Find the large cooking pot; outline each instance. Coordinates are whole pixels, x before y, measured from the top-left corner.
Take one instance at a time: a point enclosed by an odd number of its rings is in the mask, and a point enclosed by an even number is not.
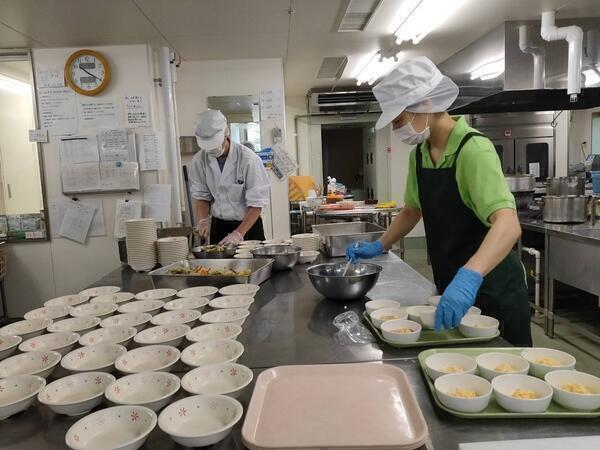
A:
[[[505,178],[508,185],[509,189],[512,193],[519,192],[534,192],[535,188],[535,176],[531,174],[523,174],[521,175],[506,175]]]
[[[587,198],[583,196],[568,195],[564,196],[547,196],[544,197],[543,219],[545,222],[558,223],[583,223],[586,219],[586,212]]]
[[[546,190],[546,194],[550,196],[581,196],[585,194],[585,180],[586,179],[574,176],[569,177],[563,177],[547,178],[546,183],[547,187]]]

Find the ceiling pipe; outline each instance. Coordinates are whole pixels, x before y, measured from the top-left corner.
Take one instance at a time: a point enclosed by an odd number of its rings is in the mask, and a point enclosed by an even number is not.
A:
[[[534,69],[533,84],[533,89],[545,89],[545,50],[543,47],[539,47],[532,45],[529,39],[528,27],[522,24],[519,28],[519,48],[523,53],[530,54],[533,58]]]
[[[581,89],[582,67],[582,54],[583,32],[581,28],[577,26],[556,27],[555,22],[555,11],[547,11],[542,13],[541,20],[541,35],[543,39],[547,41],[566,40],[568,43],[568,81],[567,92],[570,97],[570,102],[577,102]]]

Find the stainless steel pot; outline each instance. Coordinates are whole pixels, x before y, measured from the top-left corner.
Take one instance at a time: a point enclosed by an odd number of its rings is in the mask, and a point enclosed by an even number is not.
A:
[[[273,270],[280,271],[290,269],[295,266],[298,261],[301,250],[301,248],[293,245],[265,245],[267,246],[257,248],[251,251],[254,258],[269,258],[274,259]]]
[[[546,193],[549,196],[569,196],[567,195],[579,196],[585,194],[585,179],[583,178],[573,176],[571,177],[567,177],[547,178],[546,183],[547,184]]]
[[[364,297],[375,285],[382,270],[382,266],[375,264],[369,264],[365,263],[355,264],[349,274],[343,275],[347,264],[343,263],[327,263],[313,266],[306,270],[311,282],[316,289],[327,298],[343,300],[351,300]]]
[[[535,176],[531,174],[524,174],[522,175],[509,175],[505,176],[506,181],[511,192],[534,192],[535,188]]]
[[[236,247],[234,246],[212,245],[206,245],[202,246],[192,247],[192,252],[197,259],[222,259],[231,258],[235,255]]]
[[[568,195],[566,196],[550,196],[546,195],[544,199],[543,219],[545,222],[560,223],[580,223],[585,222],[586,218],[587,197],[583,196]]]

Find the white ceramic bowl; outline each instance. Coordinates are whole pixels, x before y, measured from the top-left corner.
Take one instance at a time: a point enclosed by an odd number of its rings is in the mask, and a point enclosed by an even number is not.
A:
[[[471,315],[475,314],[476,315],[480,315],[482,311],[481,309],[475,306],[471,306],[467,311],[466,315]]]
[[[224,439],[231,431],[237,422],[241,419],[243,411],[242,405],[236,400],[228,396],[214,395],[197,395],[180,400],[170,405],[162,411],[159,417],[159,426],[162,431],[170,435],[173,440],[181,445],[191,447],[200,447],[212,445]]]
[[[86,333],[96,328],[100,323],[101,319],[94,317],[79,317],[75,318],[69,318],[50,324],[46,330],[52,333],[59,332],[67,332],[65,331],[75,332],[81,335]]]
[[[170,311],[178,310],[182,309],[195,310],[199,312],[202,312],[208,303],[209,299],[205,297],[200,297],[196,296],[194,297],[190,297],[178,298],[170,301],[166,303],[163,307],[165,310]]]
[[[127,292],[115,292],[117,293],[101,295],[92,299],[91,299],[90,303],[111,303],[120,304],[131,301],[135,298],[135,294]]]
[[[142,373],[132,374],[119,379],[106,388],[105,395],[108,401],[114,404],[123,405],[135,405],[144,406],[156,412],[160,410],[170,402],[172,398],[179,390],[181,383],[178,376],[165,372],[144,372]]]
[[[378,309],[389,308],[396,308],[400,307],[400,302],[393,300],[372,300],[365,303],[365,307],[368,314],[371,315],[374,311]]]
[[[130,450],[135,450],[142,446],[150,433],[155,427],[157,423],[157,417],[153,410],[140,406],[131,406],[127,405],[102,409],[82,418],[69,428],[66,434],[65,439],[67,446],[75,450],[107,449]]]
[[[28,320],[33,319],[51,319],[55,321],[65,318],[69,315],[69,306],[63,305],[59,305],[55,306],[50,306],[38,308],[28,312],[24,315],[24,319]]]
[[[544,412],[548,407],[552,399],[553,391],[552,387],[544,381],[528,375],[514,374],[506,374],[495,377],[491,382],[493,387],[496,400],[501,407],[510,412],[521,413],[535,413]],[[516,398],[511,395],[518,389],[535,391],[536,399],[528,399]]]
[[[159,344],[177,347],[182,343],[184,337],[189,330],[190,332],[190,327],[182,324],[166,324],[148,328],[136,334],[133,341],[141,345],[154,345]]]
[[[241,247],[249,245],[260,245],[262,241],[260,240],[245,240],[240,243],[239,247]]]
[[[386,321],[390,320],[407,319],[408,315],[406,308],[398,307],[392,308],[384,308],[375,310],[371,315],[371,319],[373,323],[376,327],[380,329],[382,324]]]
[[[181,324],[185,324],[191,328],[201,316],[200,312],[196,310],[191,310],[179,309],[181,310],[168,311],[157,315],[152,318],[151,323],[154,325]]]
[[[244,346],[239,342],[229,339],[220,339],[217,340],[198,342],[191,345],[184,349],[181,355],[182,361],[189,366],[196,367],[212,364],[231,362],[236,362],[239,357],[244,353]]]
[[[21,336],[6,336],[0,335],[0,361],[10,356],[15,353],[22,340]]]
[[[5,378],[20,375],[36,375],[46,379],[52,373],[60,361],[61,357],[60,353],[53,351],[33,351],[12,356],[0,362],[0,378]]]
[[[222,309],[211,311],[207,313],[202,314],[200,321],[204,323],[228,323],[242,326],[244,322],[249,313],[248,309],[238,308],[230,308],[228,309]]]
[[[435,307],[428,305],[416,305],[414,306],[409,306],[406,308],[408,313],[408,319],[422,324],[420,316],[421,312],[428,312],[435,311]]]
[[[198,395],[210,395],[219,394],[237,398],[252,381],[254,372],[245,366],[234,363],[223,363],[221,364],[214,364],[196,368],[185,374],[182,380],[182,385],[183,389],[191,394]]]
[[[314,262],[318,257],[320,252],[311,250],[307,250],[305,251],[301,251],[300,254],[298,261],[299,264],[309,264]]]
[[[154,345],[150,346],[146,346],[131,350],[117,359],[115,363],[116,369],[123,373],[129,374],[134,373],[158,371],[170,372],[173,366],[180,359],[180,351],[174,347],[163,345]]]
[[[125,347],[127,347],[137,332],[136,327],[120,326],[115,327],[105,328],[100,328],[85,334],[79,340],[80,345],[84,346],[88,346],[100,344],[119,344]]]
[[[593,411],[600,408],[600,378],[596,376],[589,374],[572,370],[557,370],[545,374],[545,381],[551,385],[553,389],[553,400],[560,405],[568,409],[578,411]],[[586,394],[575,393],[565,389],[565,385],[571,384],[577,384],[583,386],[592,393]]]
[[[109,295],[118,292],[122,289],[117,286],[101,286],[99,287],[95,287],[83,290],[78,294],[89,297],[97,297],[103,295]]]
[[[33,375],[18,375],[0,379],[0,420],[3,420],[13,415],[29,408],[35,400],[37,395],[44,387],[46,382],[44,378]]]
[[[478,376],[471,374],[447,374],[436,379],[434,383],[436,394],[441,403],[452,410],[468,413],[475,413],[484,410],[488,405],[491,398],[492,390],[492,386],[490,382]],[[458,397],[452,394],[456,389],[473,391],[478,395],[472,398]]]
[[[9,336],[19,336],[24,340],[30,339],[30,338],[41,335],[45,332],[47,327],[53,323],[52,319],[31,319],[29,320],[23,320],[15,322],[0,328],[0,335]]]
[[[422,309],[419,314],[421,323],[424,329],[434,329],[435,325],[435,318],[437,307],[435,306],[428,306],[427,309]]]
[[[545,348],[536,347],[526,349],[521,352],[522,357],[530,363],[530,374],[537,377],[542,378],[549,372],[556,370],[570,370],[575,368],[576,360],[573,356],[565,352],[553,349]],[[551,365],[540,362],[541,358],[550,358],[557,361],[559,364],[555,365]]]
[[[117,310],[118,306],[117,304],[103,302],[105,303],[89,303],[80,305],[75,307],[71,307],[69,314],[73,317],[98,317],[101,319],[103,319],[110,316]]]
[[[468,374],[474,374],[477,367],[476,361],[471,357],[457,353],[451,353],[437,353],[430,356],[425,360],[425,365],[427,373],[431,379],[435,380],[440,377],[449,374],[457,374],[461,373]]]
[[[428,301],[427,301],[429,305],[436,306],[438,305],[440,301],[442,296],[440,295],[437,295],[429,297]]]
[[[254,301],[254,297],[249,296],[237,295],[230,296],[226,296],[218,297],[214,299],[209,302],[209,306],[214,309],[222,309],[239,308],[248,309]]]
[[[408,320],[392,320],[384,322],[381,326],[381,330],[384,337],[391,342],[401,344],[406,344],[415,342],[419,339],[422,328],[421,324]],[[394,331],[392,330],[402,329],[407,328],[413,330],[412,332],[403,334]]]
[[[135,300],[160,300],[164,302],[168,301],[174,298],[177,293],[177,290],[168,288],[162,288],[158,289],[153,289],[140,292],[135,295]]]
[[[519,356],[506,353],[496,352],[482,353],[476,357],[476,362],[478,367],[478,371],[480,375],[490,381],[497,376],[503,375],[507,373],[526,374],[528,373],[530,365],[525,359]],[[506,370],[495,370],[503,365],[509,365],[508,371]]]
[[[499,325],[499,321],[493,317],[475,314],[472,314],[464,316],[459,325],[459,331],[463,336],[472,338],[489,337],[496,335],[498,333]]]
[[[126,303],[118,307],[118,313],[147,313],[153,316],[159,313],[163,306],[164,306],[164,302],[161,300],[140,300]]]
[[[218,290],[221,296],[225,296],[238,295],[245,295],[254,297],[260,288],[258,285],[252,284],[235,284],[233,285],[226,286]]]
[[[64,306],[75,306],[84,303],[88,301],[90,297],[86,295],[76,294],[67,295],[54,298],[46,301],[44,304],[45,307]]]
[[[77,416],[87,413],[100,404],[103,400],[103,395],[106,387],[115,381],[115,377],[110,374],[102,372],[82,372],[65,377],[48,384],[38,395],[38,399],[41,403],[46,405],[56,413],[71,416]]]
[[[56,333],[51,333],[35,337],[23,342],[19,345],[20,352],[41,351],[47,350],[50,351],[56,351],[62,355],[68,354],[72,349],[79,339],[79,334],[71,332],[60,332]]]
[[[126,326],[127,327],[132,327],[136,328],[137,332],[143,330],[152,319],[152,315],[147,313],[126,313],[124,314],[118,314],[107,318],[101,321],[101,327],[106,328]]]
[[[114,364],[117,359],[127,351],[125,347],[117,344],[96,344],[98,345],[85,346],[72,351],[63,357],[61,364],[64,369],[73,372],[82,372],[97,371],[111,373],[114,369]]]
[[[199,286],[195,287],[192,287],[181,290],[177,292],[177,297],[183,298],[192,297],[198,297],[205,298],[209,300],[213,298],[219,290],[218,288],[210,286]]]
[[[192,329],[186,335],[186,339],[191,342],[200,342],[221,339],[229,339],[236,340],[242,331],[242,327],[234,324],[221,324],[218,323],[214,324],[205,324]]]

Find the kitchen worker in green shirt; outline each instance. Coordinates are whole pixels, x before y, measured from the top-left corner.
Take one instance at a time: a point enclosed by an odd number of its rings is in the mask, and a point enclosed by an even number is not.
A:
[[[418,57],[401,64],[372,89],[383,110],[375,128],[380,129],[391,123],[393,131],[401,141],[415,146],[410,155],[404,206],[383,236],[375,242],[349,245],[347,257],[354,261],[378,256],[411,231],[422,218],[425,226],[427,245],[437,289],[442,295],[436,310],[435,327],[436,331],[457,327],[469,308],[475,304],[486,314],[499,320],[501,335],[515,346],[531,346],[530,311],[528,294],[523,267],[513,248],[521,233],[514,199],[506,184],[498,155],[491,141],[468,125],[463,117],[452,117],[446,111],[458,96],[458,87],[426,57]]]

